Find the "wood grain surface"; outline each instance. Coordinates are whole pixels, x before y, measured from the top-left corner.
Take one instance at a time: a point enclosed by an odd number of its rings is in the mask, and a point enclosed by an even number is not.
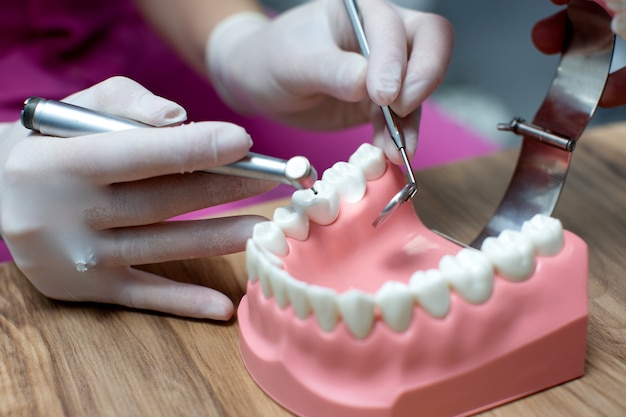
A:
[[[246,372],[238,353],[238,332],[236,320],[224,324],[131,310],[115,306],[56,302],[41,296],[11,263],[0,266],[0,416],[181,416],[278,417],[291,415],[263,394]],[[585,134],[576,151],[565,191],[555,214],[567,227],[588,242],[590,253],[590,315],[586,375],[579,379],[486,412],[484,416],[626,416],[626,262],[624,258],[626,239],[626,124],[598,128]],[[516,151],[509,152],[416,173],[421,187],[415,206],[425,224],[467,243],[475,236],[494,210],[506,186],[517,157]],[[218,258],[153,265],[143,268],[180,280],[203,283],[223,291],[237,302],[243,295],[246,277],[243,254],[237,254]],[[285,204],[284,200],[247,208],[244,212],[271,215],[274,207]]]

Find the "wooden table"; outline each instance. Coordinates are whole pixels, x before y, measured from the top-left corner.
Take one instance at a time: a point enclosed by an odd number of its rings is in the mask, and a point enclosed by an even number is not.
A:
[[[291,415],[267,398],[249,377],[239,357],[237,322],[224,324],[179,318],[109,306],[55,302],[40,295],[11,263],[0,266],[0,416],[224,416],[243,417],[286,416]],[[586,375],[582,378],[485,413],[489,416],[626,416],[626,192],[626,124],[598,128],[587,133],[576,150],[567,185],[556,213],[567,228],[580,236],[590,245],[590,315]],[[506,185],[517,156],[516,152],[509,152],[417,173],[422,187],[416,202],[419,215],[427,225],[467,242],[474,237],[493,211]],[[243,296],[246,279],[242,253],[218,258],[150,266],[149,270],[182,280],[194,279],[221,290],[237,301]],[[245,211],[269,215],[280,201],[249,208]]]

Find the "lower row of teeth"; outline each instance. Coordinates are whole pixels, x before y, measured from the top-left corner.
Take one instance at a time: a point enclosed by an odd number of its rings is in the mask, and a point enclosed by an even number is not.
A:
[[[496,273],[505,280],[520,282],[530,278],[534,272],[536,256],[555,256],[563,247],[563,229],[560,220],[544,215],[537,215],[523,224],[521,230],[505,230],[499,236],[486,238],[479,250],[464,247],[455,255],[444,255],[436,269],[414,271],[407,283],[387,280],[374,295],[354,288],[340,294],[333,289],[299,281],[284,270],[281,258],[289,253],[287,237],[299,240],[307,240],[310,221],[323,225],[331,224],[337,218],[340,200],[354,204],[365,196],[366,183],[383,175],[387,163],[381,149],[364,143],[347,162],[340,162],[325,172],[321,180],[315,183],[316,194],[309,190],[296,191],[292,198],[292,205],[275,210],[273,220],[257,224],[246,248],[248,274],[251,282],[259,281],[264,297],[273,299],[282,310],[291,305],[296,316],[303,320],[313,314],[322,330],[326,332],[333,331],[341,319],[354,337],[363,338],[368,336],[378,318],[394,331],[403,332],[409,328],[416,306],[435,318],[445,318],[450,308],[450,293],[454,291],[464,300],[473,304],[482,304],[491,297]]]

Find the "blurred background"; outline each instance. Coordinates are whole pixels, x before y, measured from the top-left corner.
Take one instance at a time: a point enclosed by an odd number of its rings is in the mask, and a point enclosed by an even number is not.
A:
[[[548,0],[505,1],[491,0],[476,0],[469,2],[454,0],[393,0],[401,6],[437,13],[447,18],[455,28],[456,39],[453,57],[444,82],[431,99],[449,114],[468,127],[488,139],[507,146],[519,143],[518,137],[512,133],[498,132],[495,127],[498,122],[507,122],[516,115],[531,121],[546,94],[555,72],[559,57],[543,55],[534,48],[530,38],[530,31],[535,22],[556,12],[560,9]],[[626,121],[626,106],[615,109],[599,109],[591,125],[603,124],[617,121]],[[264,0],[268,7],[281,11],[307,0]]]

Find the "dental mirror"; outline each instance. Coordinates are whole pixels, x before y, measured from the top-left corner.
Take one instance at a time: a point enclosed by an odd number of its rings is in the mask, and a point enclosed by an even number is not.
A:
[[[377,227],[384,223],[389,217],[392,214],[405,202],[413,198],[417,191],[417,184],[414,182],[409,182],[394,196],[384,208],[378,216],[373,223],[373,227]]]

